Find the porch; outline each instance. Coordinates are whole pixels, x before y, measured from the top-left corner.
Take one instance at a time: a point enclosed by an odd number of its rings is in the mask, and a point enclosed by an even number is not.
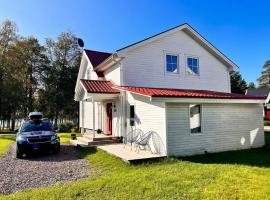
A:
[[[98,130],[107,135],[116,137],[118,136],[122,136],[121,133],[125,131],[123,131],[123,122],[122,124],[123,116],[123,106],[120,91],[112,88],[113,84],[109,81],[93,80],[85,80],[81,79],[80,92],[77,93],[75,100],[80,102],[80,126],[82,134],[88,134],[89,132],[93,135],[88,135],[90,140],[100,136],[97,133]]]
[[[131,147],[128,145],[125,146],[122,142],[122,144],[113,144],[101,146],[96,146],[100,149],[110,154],[120,158],[124,161],[128,163],[138,163],[143,161],[156,160],[161,159],[166,157],[165,155],[161,155],[152,153],[150,150],[141,150],[138,152],[136,152],[134,148],[131,151]]]
[[[152,153],[150,150],[140,149],[139,152],[135,151],[135,147],[134,146],[131,148],[130,144],[125,145],[122,141],[122,138],[102,134],[98,134],[96,133],[94,138],[92,133],[87,133],[82,136],[77,138],[76,140],[70,140],[70,144],[74,146],[76,146],[80,148],[84,148],[95,147],[104,151],[119,158],[128,163],[138,163],[143,161],[156,160],[166,157],[165,155],[155,154],[157,153]]]

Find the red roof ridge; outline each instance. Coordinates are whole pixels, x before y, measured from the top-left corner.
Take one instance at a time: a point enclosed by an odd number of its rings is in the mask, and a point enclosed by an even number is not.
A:
[[[124,86],[115,86],[114,88],[118,89],[122,89],[125,90],[139,94],[148,96],[153,97],[167,97],[174,98],[172,97],[179,98],[213,98],[222,99],[266,99],[263,97],[259,96],[255,96],[245,95],[233,93],[220,92],[207,90],[201,90],[187,89],[167,88],[162,88],[144,87]]]

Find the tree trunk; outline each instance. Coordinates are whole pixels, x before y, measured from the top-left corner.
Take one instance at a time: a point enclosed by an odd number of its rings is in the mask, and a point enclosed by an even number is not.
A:
[[[10,116],[7,121],[7,129],[10,130],[11,129],[10,124]]]
[[[14,131],[15,129],[15,121],[14,116],[11,120],[11,131]]]
[[[33,71],[32,66],[29,66],[28,70],[29,76],[29,81],[28,96],[28,112],[33,112]]]

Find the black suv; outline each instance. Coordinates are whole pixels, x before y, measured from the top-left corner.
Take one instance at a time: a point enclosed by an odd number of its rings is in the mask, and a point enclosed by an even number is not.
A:
[[[26,154],[33,152],[40,151],[45,151],[47,152],[52,151],[57,154],[60,150],[60,139],[56,132],[54,130],[53,126],[48,120],[44,119],[31,119],[24,121],[20,128],[17,132],[16,141],[17,146],[16,151],[16,157],[21,159],[23,155]]]

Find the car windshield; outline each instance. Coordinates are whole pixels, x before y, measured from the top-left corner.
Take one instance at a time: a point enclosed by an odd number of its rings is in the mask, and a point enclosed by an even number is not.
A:
[[[53,131],[53,128],[50,122],[46,122],[43,121],[39,122],[26,122],[22,125],[21,132],[25,132],[40,131]]]

